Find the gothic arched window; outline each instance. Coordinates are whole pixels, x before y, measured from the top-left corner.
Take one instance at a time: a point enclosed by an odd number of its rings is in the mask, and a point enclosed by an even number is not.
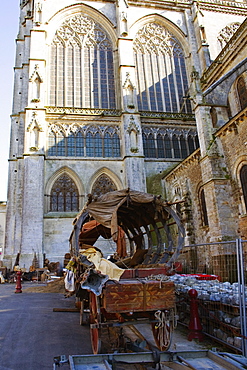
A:
[[[103,174],[98,177],[93,186],[91,191],[92,195],[95,195],[99,196],[108,192],[114,191],[118,189],[117,188],[116,186],[109,176],[105,174]]]
[[[187,152],[187,148],[186,141],[183,135],[181,135],[180,138],[181,155],[181,156],[183,159],[187,157],[188,153]]]
[[[247,89],[244,78],[242,77],[240,77],[237,82],[237,89],[240,105],[242,110],[243,109],[247,107]]]
[[[56,135],[52,130],[49,134],[48,139],[48,155],[52,156],[56,156]]]
[[[67,155],[70,156],[74,156],[76,155],[75,148],[76,150],[75,142],[76,144],[76,139],[74,134],[70,134],[67,138]]]
[[[143,137],[144,153],[147,158],[156,158],[156,153],[155,142],[154,135],[153,133],[145,134],[144,132]]]
[[[177,135],[174,134],[172,138],[172,141],[174,153],[174,158],[181,158],[180,152],[179,143]]]
[[[60,131],[57,135],[57,156],[65,156],[66,154],[65,149],[66,151],[65,135],[61,132]]]
[[[114,133],[111,139],[112,143],[112,155],[113,153],[112,157],[120,157],[120,141],[119,137],[117,133]]]
[[[170,137],[166,134],[164,138],[165,148],[165,157],[168,158],[172,158],[172,150]]]
[[[194,152],[195,149],[193,137],[190,135],[188,135],[188,142],[189,152],[190,154]]]
[[[76,156],[82,157],[83,155],[84,157],[84,138],[81,132],[79,131],[76,136]]]
[[[137,78],[137,94],[139,110],[144,111],[179,112],[181,111],[185,113],[191,112],[191,107],[188,100],[185,105],[183,97],[187,95],[188,86],[185,63],[184,52],[178,40],[164,27],[157,23],[148,23],[137,32],[134,42],[134,50]]]
[[[115,89],[113,59],[113,48],[111,40],[103,28],[91,18],[81,14],[67,19],[57,31],[51,45],[50,54],[50,100],[49,104],[52,106],[60,106],[90,108],[104,108],[106,109],[115,108]]]
[[[92,157],[103,157],[103,152],[102,137],[100,133],[99,132],[95,132],[93,133],[89,131],[86,135],[86,152],[87,156]]]
[[[245,165],[241,168],[240,173],[240,178],[242,190],[245,204],[246,209],[247,211],[247,165]]]
[[[92,133],[90,132],[89,131],[86,135],[86,155],[89,157],[94,157],[94,137]]]
[[[59,177],[55,182],[52,188],[50,196],[50,212],[77,212],[79,209],[79,197],[78,190],[74,182],[68,175],[64,174]]]
[[[157,146],[158,154],[158,158],[165,158],[164,145],[164,143],[162,135],[158,134],[157,137]]]
[[[85,156],[92,157],[120,157],[120,140],[117,126],[107,126],[106,130],[103,131],[104,127],[99,128],[95,126],[85,128],[85,132],[81,132],[81,128],[72,127],[67,136],[62,132],[61,126],[57,126],[53,125],[50,129],[48,140],[48,150],[47,152],[49,156],[74,156],[81,157]]]
[[[201,207],[202,219],[203,226],[207,226],[209,225],[208,222],[208,216],[207,211],[205,198],[205,194],[204,189],[201,189],[200,194],[200,203]]]

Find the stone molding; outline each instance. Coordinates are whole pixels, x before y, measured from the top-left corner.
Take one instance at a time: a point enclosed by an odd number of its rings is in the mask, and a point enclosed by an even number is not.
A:
[[[203,74],[201,78],[202,89],[204,90],[208,87],[212,85],[217,79],[217,76],[219,73],[221,77],[222,64],[223,66],[226,61],[228,61],[234,57],[235,57],[236,53],[239,53],[239,50],[237,46],[240,41],[247,37],[243,35],[247,32],[247,20],[245,20],[240,26],[236,32],[232,37],[209,67]]]
[[[174,177],[180,172],[184,170],[193,162],[199,162],[201,158],[201,154],[200,149],[199,147],[197,150],[193,152],[190,156],[185,159],[173,169],[172,169],[170,173],[169,173],[163,178],[165,179],[168,181],[169,181],[169,177]]]
[[[47,113],[53,113],[66,114],[85,115],[96,116],[94,115],[101,116],[121,116],[122,113],[121,110],[115,109],[101,109],[85,108],[65,107],[56,107],[46,106],[45,108]]]
[[[246,108],[243,110],[234,117],[222,127],[215,133],[215,136],[218,136],[225,135],[227,132],[236,131],[238,126],[240,123],[245,121],[247,117],[247,108]]]
[[[239,2],[235,1],[219,0],[209,0],[205,1],[198,1],[198,4],[201,10],[205,10],[209,11],[220,12],[231,14],[242,15],[247,15],[247,3]],[[135,1],[129,1],[129,6],[138,6],[138,7],[142,6],[149,7],[154,6],[161,9],[168,8],[172,8],[174,11],[174,7],[179,8],[187,8],[191,7],[194,1],[188,0],[179,0],[175,2],[172,0],[166,0],[164,1],[160,0],[156,1],[152,0],[139,0]]]
[[[195,116],[194,114],[186,113],[182,113],[174,112],[176,113],[170,112],[157,112],[145,111],[141,111],[139,112],[141,117],[156,118],[169,119],[173,119],[185,121],[195,121]]]

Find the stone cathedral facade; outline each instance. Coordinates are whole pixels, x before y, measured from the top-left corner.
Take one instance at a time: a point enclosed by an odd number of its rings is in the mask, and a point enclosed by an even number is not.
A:
[[[16,55],[9,163],[9,177],[4,260],[7,266],[12,267],[18,252],[20,255],[20,265],[29,268],[36,252],[41,267],[44,257],[62,263],[64,255],[69,249],[68,239],[71,231],[73,218],[87,201],[87,194],[99,195],[108,191],[126,188],[160,194],[172,201],[184,200],[180,209],[187,230],[186,243],[218,240],[239,235],[239,229],[244,230],[244,217],[246,210],[247,190],[243,190],[247,175],[246,136],[245,132],[247,79],[246,74],[246,27],[247,3],[221,0],[192,1],[188,0],[141,1],[115,0],[20,0],[19,32],[16,41]]]

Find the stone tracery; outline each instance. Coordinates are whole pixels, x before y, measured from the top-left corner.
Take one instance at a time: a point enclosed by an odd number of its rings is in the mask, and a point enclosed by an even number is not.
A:
[[[51,47],[50,100],[50,106],[68,106],[90,108],[115,108],[115,88],[113,62],[113,54],[112,43],[108,35],[104,29],[90,17],[80,14],[66,20],[57,31],[52,42]]]
[[[138,105],[140,110],[167,112],[191,112],[191,107],[189,102],[184,102],[182,97],[186,95],[188,87],[184,55],[183,50],[178,40],[164,27],[157,23],[153,22],[145,25],[137,32],[134,42],[134,48],[137,80],[138,84],[137,89]]]

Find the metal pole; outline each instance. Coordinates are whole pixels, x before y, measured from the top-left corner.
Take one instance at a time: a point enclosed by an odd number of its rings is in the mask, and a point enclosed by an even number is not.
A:
[[[241,297],[242,305],[243,319],[242,317],[243,337],[243,347],[244,351],[243,354],[246,358],[247,356],[247,336],[246,317],[246,299],[245,288],[244,269],[244,257],[242,245],[242,241],[243,240],[239,239],[239,243],[240,261],[240,265],[241,269],[240,272],[241,276],[242,292]]]
[[[246,308],[245,304],[246,300],[245,295],[244,268],[243,257],[242,240],[240,239],[236,239],[237,265],[238,280],[239,298],[240,319],[241,323],[242,345],[242,353],[244,357],[247,357],[247,337],[246,318]]]

